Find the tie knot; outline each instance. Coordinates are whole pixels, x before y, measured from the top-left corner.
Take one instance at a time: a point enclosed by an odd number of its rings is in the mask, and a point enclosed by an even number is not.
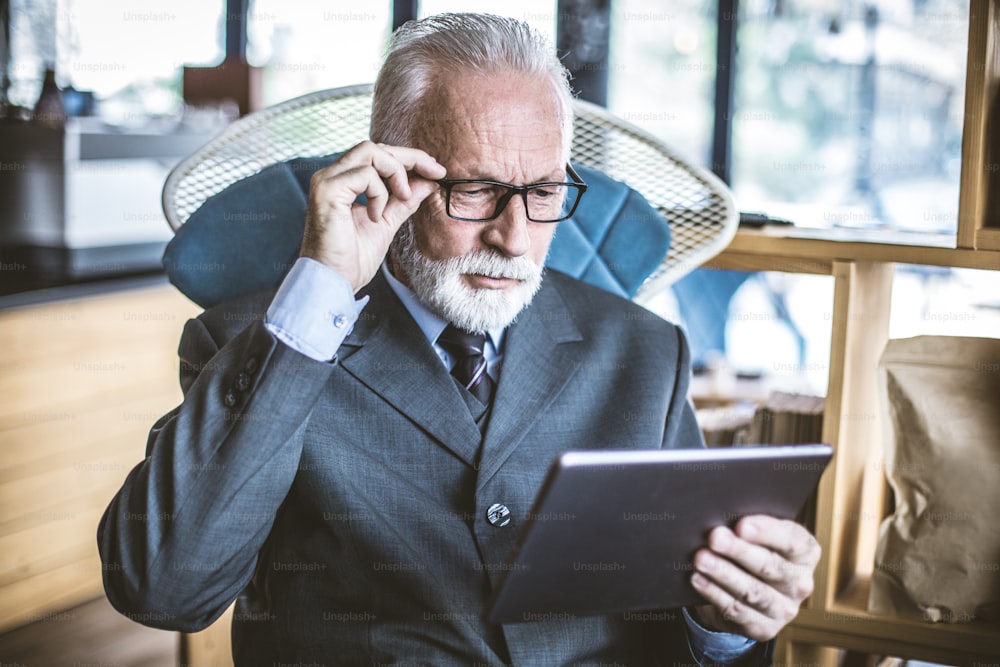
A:
[[[484,354],[486,336],[483,332],[469,333],[449,324],[437,339],[438,345],[454,357],[454,364],[451,373],[465,389],[469,391],[484,405],[488,405],[492,395],[493,383],[487,372],[487,364]]]
[[[486,336],[481,332],[469,333],[449,324],[438,338],[438,344],[453,356],[462,358],[483,355],[484,351]]]

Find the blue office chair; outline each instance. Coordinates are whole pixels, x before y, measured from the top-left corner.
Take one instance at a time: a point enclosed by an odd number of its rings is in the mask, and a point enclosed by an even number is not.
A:
[[[170,279],[186,295],[204,308],[251,291],[276,286],[296,258],[302,232],[310,175],[368,135],[371,100],[370,84],[320,91],[247,115],[177,166],[168,177],[163,192],[163,210],[176,233],[165,254],[163,263]],[[571,219],[560,223],[546,265],[646,304],[669,285],[725,248],[736,231],[738,215],[728,188],[712,174],[686,161],[657,139],[589,103],[576,101],[572,162],[589,187],[582,205]]]

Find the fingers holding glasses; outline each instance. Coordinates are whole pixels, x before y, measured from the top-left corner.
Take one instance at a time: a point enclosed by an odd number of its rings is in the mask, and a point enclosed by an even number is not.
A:
[[[311,180],[305,227],[300,255],[320,261],[345,276],[357,290],[369,282],[377,270],[399,226],[416,211],[422,201],[438,188],[436,180],[445,176],[445,168],[427,153],[418,149],[384,145],[366,141],[354,147],[333,164],[316,172]],[[368,199],[365,205],[354,203],[362,193]]]

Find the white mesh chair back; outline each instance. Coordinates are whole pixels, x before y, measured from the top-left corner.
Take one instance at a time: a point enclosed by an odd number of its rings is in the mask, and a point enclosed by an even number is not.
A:
[[[669,254],[641,287],[633,300],[644,304],[669,285],[723,250],[736,232],[738,214],[729,189],[711,173],[685,160],[662,142],[595,105],[578,100],[574,102],[575,130],[571,160],[599,170],[633,188],[666,218],[672,231]],[[243,117],[172,170],[163,189],[163,209],[170,225],[175,231],[209,198],[235,182],[252,175],[270,165],[297,157],[320,156],[343,151],[368,137],[371,101],[371,85],[360,85],[321,91],[296,98]]]

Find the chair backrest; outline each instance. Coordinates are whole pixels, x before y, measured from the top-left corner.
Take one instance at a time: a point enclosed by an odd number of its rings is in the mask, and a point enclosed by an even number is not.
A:
[[[657,139],[595,105],[578,100],[574,102],[575,128],[571,160],[622,182],[641,195],[669,226],[669,251],[648,273],[632,296],[637,302],[646,303],[657,293],[725,248],[735,233],[739,217],[729,189],[711,173],[687,161]],[[310,156],[326,156],[344,151],[368,136],[371,101],[371,85],[362,85],[320,91],[284,102],[249,115],[233,123],[225,131],[175,167],[169,175],[163,190],[163,209],[170,224],[177,232],[206,201],[234,184],[278,163]],[[605,257],[603,262],[614,270],[616,261]],[[626,255],[620,264],[632,261]],[[624,248],[620,240],[614,245]]]

